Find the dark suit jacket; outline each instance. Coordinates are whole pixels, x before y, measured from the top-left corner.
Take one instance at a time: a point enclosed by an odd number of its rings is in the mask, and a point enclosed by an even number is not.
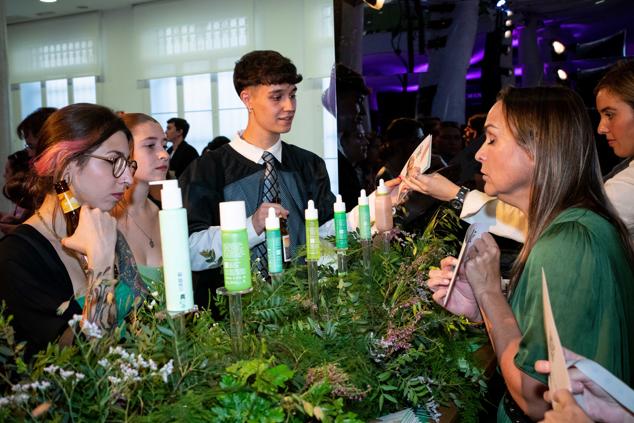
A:
[[[170,160],[170,164],[169,169],[174,171],[176,177],[178,178],[189,165],[192,161],[199,157],[199,155],[195,148],[189,144],[185,141],[183,141],[176,150]],[[171,155],[173,150],[173,146],[166,151]]]

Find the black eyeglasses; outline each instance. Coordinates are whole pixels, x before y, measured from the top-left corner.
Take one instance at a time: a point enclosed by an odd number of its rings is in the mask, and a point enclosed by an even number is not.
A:
[[[92,154],[84,154],[85,156],[99,159],[108,162],[112,165],[113,175],[116,179],[117,178],[121,177],[128,166],[133,176],[138,166],[136,161],[127,159],[126,157],[120,154],[113,158],[106,157]]]

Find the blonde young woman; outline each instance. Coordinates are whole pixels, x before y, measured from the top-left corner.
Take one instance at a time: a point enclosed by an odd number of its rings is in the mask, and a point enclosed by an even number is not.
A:
[[[132,134],[133,140],[132,156],[138,165],[132,184],[126,191],[123,198],[113,210],[113,214],[117,220],[117,227],[124,235],[131,249],[139,272],[145,283],[162,281],[162,260],[158,208],[148,197],[149,189],[149,182],[166,179],[169,163],[169,155],[165,149],[166,141],[165,134],[160,124],[150,116],[140,113],[126,113],[121,117]]]

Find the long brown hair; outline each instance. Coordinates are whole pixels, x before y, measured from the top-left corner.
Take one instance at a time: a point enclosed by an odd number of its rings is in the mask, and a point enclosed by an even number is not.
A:
[[[572,90],[562,87],[547,87],[515,88],[509,87],[500,92],[497,99],[502,103],[505,119],[516,141],[534,160],[528,215],[528,236],[514,266],[513,286],[517,283],[530,253],[540,236],[557,215],[568,208],[577,207],[592,210],[612,223],[618,232],[630,263],[634,263],[632,249],[628,232],[607,197],[603,185],[590,119],[581,98]]]
[[[153,117],[143,113],[125,113],[120,116],[126,126],[131,132],[137,126],[147,122],[157,123],[160,127],[160,123],[155,119]],[[131,143],[130,148],[130,153],[133,157],[134,147],[134,143]]]
[[[595,97],[600,90],[604,89],[615,95],[624,101],[634,110],[634,60],[622,60],[610,67],[606,73],[601,79],[594,90]]]

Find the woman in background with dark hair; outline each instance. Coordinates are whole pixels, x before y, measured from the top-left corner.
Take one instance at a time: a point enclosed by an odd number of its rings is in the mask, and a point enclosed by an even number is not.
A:
[[[27,149],[22,149],[8,156],[4,172],[4,176],[5,184],[2,190],[4,196],[16,205],[11,213],[0,213],[0,231],[5,234],[8,233],[33,214],[33,208],[29,201],[23,188],[25,179],[29,178],[31,173],[30,162],[30,156]]]
[[[528,234],[514,267],[509,301],[503,292],[500,281],[500,252],[493,238],[485,232],[467,253],[464,271],[460,270],[454,291],[447,303],[447,309],[475,320],[484,320],[508,391],[498,412],[498,421],[524,421],[526,413],[531,419],[541,419],[548,407],[542,397],[548,379],[534,370],[533,362],[548,356],[544,329],[541,281],[543,269],[547,277],[551,303],[562,344],[567,347],[599,363],[629,385],[634,381],[634,285],[632,252],[627,231],[608,200],[604,191],[589,118],[580,97],[567,88],[540,87],[505,89],[487,116],[485,142],[476,155],[482,166],[486,193],[519,209],[528,217]],[[441,263],[441,270],[431,270],[429,283],[436,301],[443,303],[456,260],[447,257]]]
[[[630,238],[634,241],[634,60],[622,61],[611,67],[595,88],[596,108],[600,115],[600,120],[597,130],[599,134],[606,136],[609,145],[617,156],[624,160],[611,171],[605,178],[605,189],[610,200],[618,212],[619,216],[624,222],[630,233]]]
[[[34,166],[35,175],[29,187],[35,200],[35,214],[0,242],[0,299],[6,303],[5,314],[14,316],[13,324],[18,341],[27,341],[27,355],[31,355],[61,337],[60,344],[72,343],[72,333],[68,323],[75,314],[82,315],[81,327],[90,335],[111,328],[124,317],[135,299],[117,296],[118,286],[129,285],[135,297],[141,294],[142,285],[136,273],[128,246],[123,238],[117,236],[116,221],[108,213],[123,196],[125,189],[130,185],[136,164],[129,160],[130,133],[119,117],[107,108],[91,104],[74,104],[61,109],[49,117],[41,131]],[[72,194],[82,207],[77,227],[72,236],[67,236],[67,224],[53,185],[62,179],[66,181]]]

